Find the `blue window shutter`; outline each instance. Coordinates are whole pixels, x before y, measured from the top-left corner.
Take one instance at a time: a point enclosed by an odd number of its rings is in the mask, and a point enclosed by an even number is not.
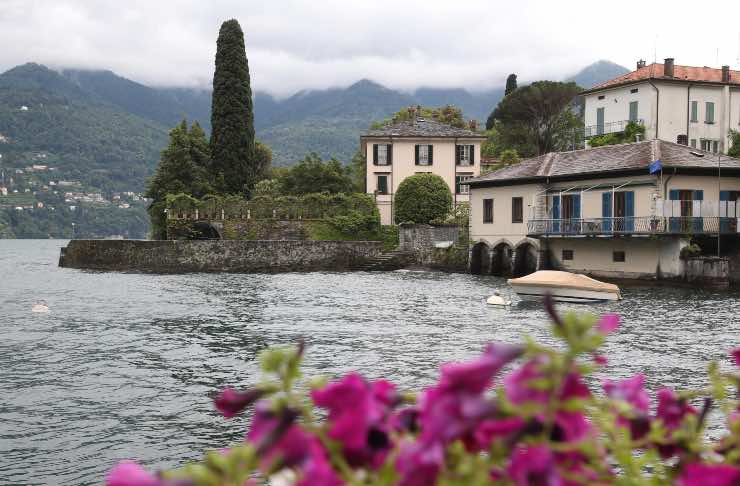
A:
[[[634,217],[634,191],[626,191],[625,194],[625,217]]]
[[[693,195],[693,199],[696,200],[700,201],[703,200],[703,190],[695,190]]]
[[[560,196],[553,196],[552,215],[552,219],[560,219]]]
[[[729,201],[730,199],[730,191],[720,191],[720,201]]]
[[[578,195],[573,195],[573,206],[574,218],[578,219],[579,218],[581,217],[580,212],[581,201],[581,197],[579,193]]]
[[[612,192],[603,192],[602,195],[602,217],[607,218],[612,216]]]
[[[679,190],[670,190],[669,193],[669,200],[679,200]]]

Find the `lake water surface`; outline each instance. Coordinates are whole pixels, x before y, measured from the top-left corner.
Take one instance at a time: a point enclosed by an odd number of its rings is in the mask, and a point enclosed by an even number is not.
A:
[[[62,241],[0,241],[0,484],[101,484],[107,469],[120,459],[135,458],[153,468],[172,467],[197,458],[204,449],[222,447],[243,438],[247,419],[224,420],[212,410],[210,394],[226,385],[245,386],[256,380],[256,354],[270,345],[294,343],[301,337],[307,341],[306,373],[335,375],[355,369],[370,377],[387,377],[405,389],[431,383],[441,363],[474,357],[490,340],[519,341],[523,332],[550,343],[546,315],[538,305],[518,303],[508,310],[488,308],[484,300],[496,289],[511,294],[502,278],[423,272],[359,273],[322,273],[262,275],[205,274],[155,275],[87,272],[56,267]],[[653,390],[661,384],[680,388],[706,385],[705,370],[708,360],[717,359],[729,368],[728,349],[740,343],[740,293],[652,287],[627,287],[621,302],[574,309],[621,313],[624,323],[605,345],[611,373],[622,377],[644,371]],[[45,300],[51,311],[47,314],[31,313],[31,306]]]

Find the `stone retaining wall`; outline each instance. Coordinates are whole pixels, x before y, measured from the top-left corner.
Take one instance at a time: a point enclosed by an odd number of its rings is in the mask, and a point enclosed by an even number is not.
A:
[[[339,271],[351,269],[380,254],[383,246],[380,242],[358,241],[346,241],[222,240],[183,241],[161,240],[72,240],[61,252],[59,263],[61,267],[98,270],[127,271],[161,273],[212,272],[265,273],[300,271]]]

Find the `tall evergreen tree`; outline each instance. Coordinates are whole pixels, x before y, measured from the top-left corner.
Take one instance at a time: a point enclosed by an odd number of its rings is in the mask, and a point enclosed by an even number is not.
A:
[[[507,77],[505,89],[505,96],[509,95],[512,92],[516,89],[517,89],[517,75],[513,73]]]
[[[245,51],[243,32],[237,20],[233,19],[223,23],[218,35],[213,85],[211,124],[212,128],[210,141],[212,160],[212,170],[218,189],[223,192],[232,194],[249,193],[255,184],[260,169],[255,162],[255,139],[253,106],[248,63]]]

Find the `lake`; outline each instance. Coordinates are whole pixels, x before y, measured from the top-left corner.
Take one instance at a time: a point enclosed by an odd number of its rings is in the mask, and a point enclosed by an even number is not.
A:
[[[490,308],[484,301],[496,288],[516,301],[502,278],[427,272],[354,273],[220,274],[156,275],[89,272],[57,268],[60,240],[0,240],[0,484],[101,484],[106,471],[120,459],[135,458],[153,468],[172,467],[200,457],[205,448],[220,448],[243,438],[247,423],[245,417],[226,421],[211,408],[211,394],[227,385],[247,386],[257,378],[256,355],[266,347],[306,340],[306,373],[336,375],[355,369],[372,378],[387,377],[405,389],[431,384],[441,363],[474,357],[489,340],[518,342],[524,332],[550,344],[547,317],[539,305],[517,303],[509,309]],[[624,377],[644,371],[651,390],[662,384],[682,388],[706,385],[706,363],[715,358],[729,369],[728,350],[740,342],[740,292],[678,289],[645,286],[624,288],[622,302],[587,306],[562,307],[599,313],[616,312],[624,317],[620,330],[610,337],[605,348],[611,374]],[[31,313],[33,303],[47,302],[49,314]],[[720,427],[715,419],[710,434]]]

